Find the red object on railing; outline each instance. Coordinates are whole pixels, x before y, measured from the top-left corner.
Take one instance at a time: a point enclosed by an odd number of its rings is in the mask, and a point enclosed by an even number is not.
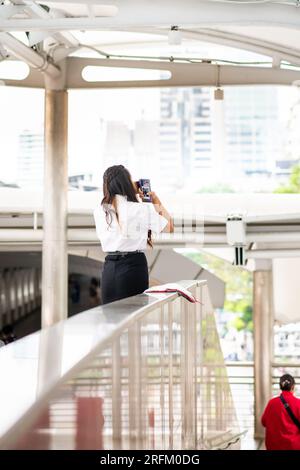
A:
[[[178,293],[178,295],[183,297],[190,302],[194,303],[198,303],[202,304],[202,302],[198,299],[190,292],[186,289],[182,287],[179,285],[173,283],[169,283],[169,284],[154,286],[149,288],[144,291],[145,294],[150,293],[148,294],[155,293]]]
[[[75,448],[83,450],[99,450],[103,449],[103,428],[104,424],[103,407],[104,398],[98,397],[77,397],[76,400],[77,415],[76,424],[76,437]]]

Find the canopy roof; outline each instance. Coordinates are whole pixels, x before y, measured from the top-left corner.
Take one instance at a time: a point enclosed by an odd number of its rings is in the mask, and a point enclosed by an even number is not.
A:
[[[99,1],[55,1],[38,4],[27,0],[6,0],[0,7],[0,53],[2,58],[19,59],[27,63],[32,70],[25,80],[5,80],[5,84],[14,85],[44,87],[43,75],[56,81],[64,75],[64,86],[70,88],[133,86],[176,86],[248,84],[290,84],[299,81],[300,51],[300,12],[298,2],[238,1],[162,0],[156,3],[145,0]],[[88,65],[125,68],[165,70],[171,72],[168,78],[160,76],[154,80],[152,76],[136,80],[108,80],[93,80],[88,82],[81,77],[82,71]]]

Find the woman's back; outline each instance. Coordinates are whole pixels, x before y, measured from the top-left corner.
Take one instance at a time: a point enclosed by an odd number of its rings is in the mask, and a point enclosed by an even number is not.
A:
[[[265,428],[266,426],[266,446],[267,450],[300,450],[300,431],[296,425],[293,422],[283,404],[278,396],[270,400],[266,408],[262,417],[262,423]],[[300,419],[300,399],[294,396],[292,392],[288,391],[283,391],[282,394],[296,418]]]
[[[129,171],[122,165],[114,165],[105,171],[103,177],[103,200],[94,211],[96,229],[103,251],[107,253],[103,266],[101,283],[103,304],[143,293],[149,286],[149,271],[145,252],[148,246],[152,247],[152,232],[158,234],[164,230],[171,232],[173,228],[172,218],[153,191],[149,193],[152,201],[144,202],[137,185],[133,182]]]
[[[101,241],[103,251],[122,251],[145,250],[147,246],[148,229],[155,233],[159,233],[163,230],[167,223],[166,219],[158,214],[151,203],[137,202],[127,201],[126,197],[120,195],[116,195],[116,206],[118,214],[118,220],[114,208],[111,204],[107,208],[110,214],[108,225],[105,212],[102,207],[97,207],[94,211],[94,215],[98,237]]]

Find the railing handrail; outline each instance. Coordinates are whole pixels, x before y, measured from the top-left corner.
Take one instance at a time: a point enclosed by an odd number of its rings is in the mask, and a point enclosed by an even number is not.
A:
[[[178,293],[163,294],[149,295],[142,294],[85,311],[8,345],[0,349],[0,375],[3,379],[0,389],[0,448],[5,448],[5,445],[21,425],[21,421],[33,420],[40,413],[44,403],[51,399],[56,390],[66,381],[71,379],[87,364],[125,330],[150,312],[178,298]],[[201,285],[206,285],[206,281],[193,280],[177,282],[188,289]],[[115,321],[108,321],[108,315],[115,317]],[[83,344],[76,342],[76,334]]]

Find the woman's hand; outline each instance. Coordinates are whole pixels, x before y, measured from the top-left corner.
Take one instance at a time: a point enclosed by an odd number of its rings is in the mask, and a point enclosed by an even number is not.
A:
[[[156,205],[161,205],[161,202],[159,198],[156,194],[156,193],[152,191],[149,193],[151,197],[151,202]]]
[[[142,202],[144,195],[142,191],[139,186],[138,182],[132,181],[135,191],[135,192],[141,200]]]
[[[156,193],[152,191],[150,192],[151,200],[152,204],[153,204],[156,211],[160,215],[167,219],[168,223],[166,226],[163,230],[163,232],[174,232],[174,226],[173,221],[170,215],[166,209],[165,209]]]

